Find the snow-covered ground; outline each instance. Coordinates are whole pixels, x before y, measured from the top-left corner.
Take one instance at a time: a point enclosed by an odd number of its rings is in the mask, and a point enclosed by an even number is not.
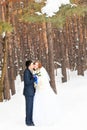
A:
[[[20,77],[21,76],[17,76],[17,78],[15,82],[16,86],[16,94],[13,96],[12,96],[11,100],[0,103],[0,129],[3,130],[7,129],[10,130],[17,130],[15,129],[22,130],[29,130],[27,129],[34,130],[42,130],[46,129],[53,130],[87,130],[87,72],[85,72],[85,76],[78,76],[77,77],[76,72],[67,71],[68,77],[68,82],[64,83],[61,83],[60,76],[61,78],[60,70],[58,70],[58,76],[56,76],[56,80],[58,95],[57,94],[58,114],[58,120],[57,120],[55,125],[53,126],[45,127],[47,126],[42,127],[30,126],[26,126],[25,123],[25,102],[24,97],[22,93],[23,89],[23,82],[21,82]]]

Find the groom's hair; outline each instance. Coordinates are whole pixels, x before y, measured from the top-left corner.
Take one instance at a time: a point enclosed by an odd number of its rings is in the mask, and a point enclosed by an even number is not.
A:
[[[32,61],[30,60],[26,61],[26,64],[25,64],[27,68],[31,65]]]

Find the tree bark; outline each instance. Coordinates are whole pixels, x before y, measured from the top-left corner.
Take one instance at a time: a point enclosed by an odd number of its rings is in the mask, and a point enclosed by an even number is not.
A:
[[[52,27],[50,22],[48,23],[47,24],[47,30],[48,44],[48,48],[49,62],[49,72],[51,80],[51,85],[55,93],[57,93],[55,82],[54,68],[54,55],[53,42],[52,31]]]

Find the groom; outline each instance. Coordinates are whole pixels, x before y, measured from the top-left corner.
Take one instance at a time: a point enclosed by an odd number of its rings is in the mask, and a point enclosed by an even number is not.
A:
[[[26,110],[26,120],[25,118],[26,125],[31,126],[35,125],[34,124],[32,119],[33,105],[33,100],[35,92],[34,83],[34,81],[33,74],[32,74],[34,66],[32,61],[30,60],[28,61],[26,61],[26,68],[24,72],[24,86],[23,95],[25,96]]]

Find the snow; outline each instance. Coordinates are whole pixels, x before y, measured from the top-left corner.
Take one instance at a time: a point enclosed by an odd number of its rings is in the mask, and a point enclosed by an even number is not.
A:
[[[55,13],[59,11],[59,8],[63,5],[70,4],[70,0],[47,0],[46,3],[46,4],[41,10],[42,14],[46,14],[47,17],[53,17],[51,16],[55,15]],[[34,1],[40,3],[42,0],[36,0]]]
[[[73,71],[67,70],[67,74],[69,75],[68,82],[64,83],[61,83],[61,81],[59,78],[61,78],[61,74],[60,75],[60,77],[57,76],[55,77],[56,81],[57,88],[58,94],[57,93],[58,115],[58,119],[55,124],[54,126],[48,126],[50,127],[43,126],[45,127],[27,126],[25,124],[25,101],[24,97],[22,93],[23,89],[23,82],[21,82],[19,74],[17,77],[15,82],[16,86],[16,94],[13,96],[12,96],[11,100],[0,103],[0,129],[5,130],[5,129],[14,130],[18,129],[19,130],[28,130],[26,129],[35,130],[45,130],[43,129],[56,130],[87,130],[87,124],[86,126],[87,120],[87,71],[86,71],[84,76],[77,76],[77,72],[75,71]],[[60,71],[62,70],[58,69],[58,74],[62,72]]]

